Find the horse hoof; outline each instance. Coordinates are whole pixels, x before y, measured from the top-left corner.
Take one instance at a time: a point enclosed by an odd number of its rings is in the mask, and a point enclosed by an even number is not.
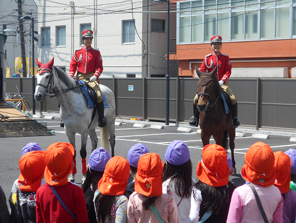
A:
[[[75,174],[70,174],[68,178],[68,181],[74,183],[75,181]]]
[[[85,181],[86,179],[86,174],[83,174],[82,177],[82,183],[81,181],[82,185]]]

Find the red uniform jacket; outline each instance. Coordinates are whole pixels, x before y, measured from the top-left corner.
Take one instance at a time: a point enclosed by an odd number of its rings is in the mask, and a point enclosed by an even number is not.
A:
[[[75,223],[75,221],[71,215],[64,208],[61,204],[48,184],[44,184],[37,190],[36,197],[36,223]],[[72,183],[68,182],[65,186],[58,186],[54,187],[59,196],[63,202],[71,212],[74,216],[75,215],[78,223],[87,223],[89,222],[86,203],[84,193],[82,188]]]
[[[82,48],[75,50],[72,60],[70,64],[69,75],[72,77],[75,73],[78,66],[78,72],[85,74],[90,72],[94,72],[94,74],[98,79],[101,74],[103,70],[102,59],[100,52],[100,51],[91,47],[87,47],[87,49],[84,45]]]
[[[214,69],[217,64],[217,60],[218,62],[218,71],[216,76],[218,80],[218,81],[222,80],[225,82],[228,80],[231,74],[231,72],[232,66],[229,58],[228,55],[220,53],[219,55],[214,54],[216,53],[212,53],[207,55],[206,54],[205,59],[204,59],[200,68],[200,71],[205,72],[210,72]]]

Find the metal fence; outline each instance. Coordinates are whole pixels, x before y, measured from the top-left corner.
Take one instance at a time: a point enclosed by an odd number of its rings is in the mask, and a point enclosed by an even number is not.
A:
[[[295,98],[296,94],[296,80],[292,79],[258,78],[230,78],[229,83],[238,101],[239,109],[238,115],[242,124],[253,126],[257,129],[264,127],[296,128],[296,120],[294,117],[296,113],[296,102]],[[134,117],[152,120],[165,121],[166,115],[166,82],[165,78],[140,78],[123,78],[119,79],[115,78],[106,79],[102,78],[100,82],[108,87],[114,92],[116,100],[117,114],[122,117]],[[196,92],[198,79],[186,78],[179,78],[170,78],[169,121],[174,122],[186,121],[192,116],[193,112],[192,106],[193,98]],[[17,87],[23,94],[26,100],[32,107],[32,82],[31,78],[6,78],[6,93],[17,93]],[[43,111],[59,111],[57,98],[46,97],[43,109],[36,101],[36,113],[39,113],[40,109]]]

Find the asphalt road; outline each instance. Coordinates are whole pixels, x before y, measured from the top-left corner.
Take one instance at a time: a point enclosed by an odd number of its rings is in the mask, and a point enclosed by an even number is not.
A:
[[[173,125],[166,126],[162,123],[153,123],[156,128],[163,125],[163,129],[158,129],[152,128],[151,123],[146,123],[147,127],[134,127],[134,121],[120,120],[116,121],[123,122],[123,126],[116,126],[116,138],[115,155],[119,155],[126,158],[129,150],[135,143],[142,143],[146,145],[150,152],[155,152],[159,154],[163,162],[166,162],[164,157],[167,146],[174,140],[182,140],[188,145],[190,152],[191,159],[193,167],[193,178],[197,179],[196,174],[196,169],[197,163],[201,160],[202,144],[199,133],[194,128],[189,132],[179,131],[177,126]],[[36,119],[47,122],[47,128],[55,131],[55,136],[49,136],[28,137],[12,138],[0,138],[1,151],[0,162],[0,183],[5,193],[7,199],[8,199],[13,182],[18,178],[19,174],[18,160],[20,159],[22,149],[28,142],[35,142],[39,144],[44,151],[51,144],[55,142],[69,142],[63,128],[59,127],[60,120],[56,117],[55,119]],[[236,145],[235,152],[236,168],[239,173],[244,163],[244,155],[250,146],[256,142],[261,141],[269,144],[274,151],[285,151],[291,148],[296,148],[296,142],[291,142],[289,138],[295,134],[279,130],[275,131],[270,131],[269,139],[261,139],[262,136],[253,137],[251,132],[257,132],[239,127],[236,132],[244,133],[244,137],[236,137]],[[80,137],[77,133],[76,137],[77,153],[77,168],[76,183],[80,184],[82,175],[81,172],[81,165],[79,153],[80,143]],[[245,182],[239,174],[230,175],[230,179],[237,187]],[[90,139],[88,139],[87,152],[87,161],[91,151]],[[99,128],[97,128],[98,137],[100,138]],[[261,134],[265,134],[269,131],[262,131]],[[215,143],[212,139],[210,143]],[[184,127],[190,127],[185,124]]]

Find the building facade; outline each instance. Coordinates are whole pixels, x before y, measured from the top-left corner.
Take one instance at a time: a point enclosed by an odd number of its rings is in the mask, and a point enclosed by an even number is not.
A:
[[[296,67],[296,1],[293,0],[197,0],[174,0],[177,6],[176,25],[176,39],[177,45],[175,54],[171,54],[170,58],[179,61],[179,76],[196,77],[195,72],[195,66],[199,68],[205,56],[212,52],[209,39],[214,35],[220,35],[223,39],[223,43],[221,52],[229,55],[232,65],[232,77],[275,77],[296,78],[296,73],[293,67]]]
[[[167,50],[166,45],[167,32],[166,7],[166,3],[156,2],[152,0],[136,0],[119,2],[116,0],[110,0],[106,1],[100,0],[70,1],[63,0],[57,1],[51,1],[39,0],[38,5],[38,30],[41,36],[41,41],[39,42],[38,59],[44,63],[49,61],[54,56],[55,65],[63,69],[68,72],[71,59],[75,49],[82,47],[81,36],[81,32],[87,29],[92,29],[94,33],[94,37],[92,47],[100,50],[102,57],[104,70],[101,77],[160,77],[164,77],[166,73],[166,66],[165,55]],[[175,29],[171,33],[172,40],[176,37]],[[176,77],[178,71],[177,68],[172,70]],[[175,27],[174,23],[170,26]]]

